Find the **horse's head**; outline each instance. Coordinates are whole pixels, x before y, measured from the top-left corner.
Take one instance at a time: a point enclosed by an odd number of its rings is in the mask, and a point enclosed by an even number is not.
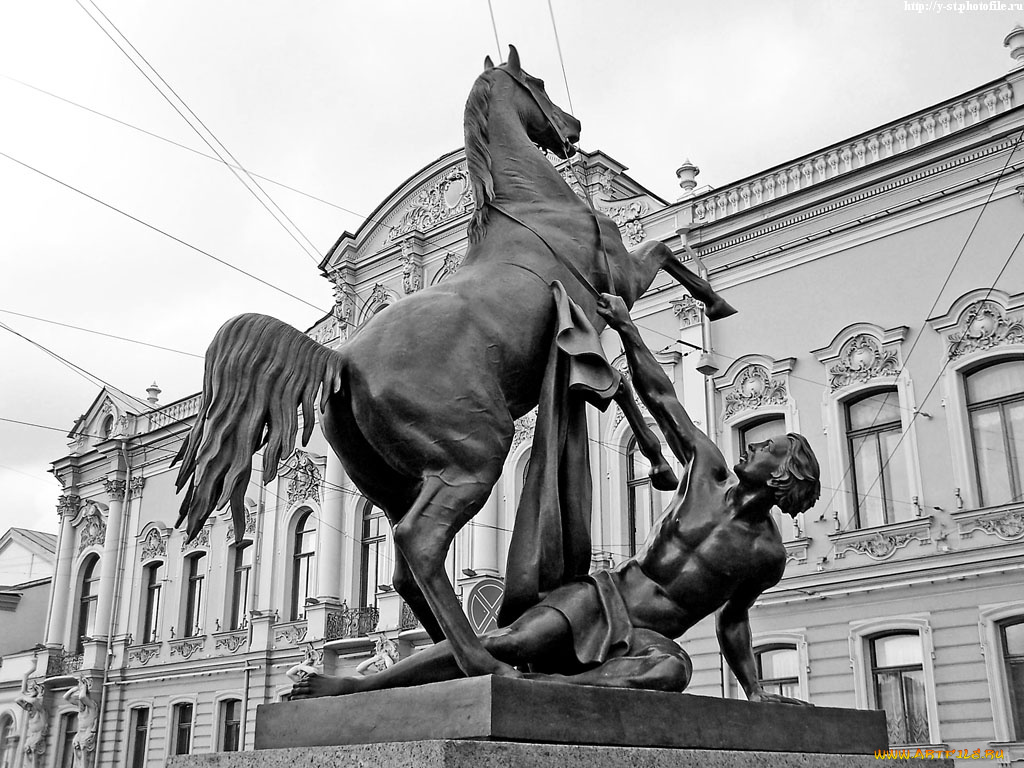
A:
[[[513,79],[520,87],[514,90],[514,108],[523,120],[524,127],[530,140],[542,148],[564,159],[572,156],[576,151],[573,145],[579,140],[581,127],[579,120],[553,103],[545,91],[544,82],[522,69],[517,49],[510,44],[508,61],[495,68],[489,56],[485,60],[485,71],[501,71]]]

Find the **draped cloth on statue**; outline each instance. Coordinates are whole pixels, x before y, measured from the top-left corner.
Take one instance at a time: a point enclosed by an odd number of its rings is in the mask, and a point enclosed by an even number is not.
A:
[[[569,297],[560,282],[552,283],[556,322],[541,390],[531,460],[518,507],[507,562],[505,592],[498,619],[499,626],[507,626],[552,590],[589,572],[591,559],[590,529],[592,494],[585,407],[588,401],[604,412],[618,388],[621,374],[606,361],[598,334],[580,307]]]

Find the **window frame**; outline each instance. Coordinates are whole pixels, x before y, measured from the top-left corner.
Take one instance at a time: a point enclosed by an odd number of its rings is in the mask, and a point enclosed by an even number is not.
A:
[[[855,708],[860,709],[875,709],[869,644],[874,638],[899,633],[917,633],[921,644],[925,689],[925,699],[930,745],[942,744],[936,692],[934,666],[934,649],[929,613],[923,613],[907,616],[887,617],[849,622],[850,661],[854,672]]]
[[[894,385],[866,389],[843,399],[842,403],[845,462],[849,478],[854,526],[857,530],[876,526],[863,525],[859,486],[861,481],[855,464],[856,452],[854,441],[864,438],[874,438],[878,460],[877,473],[878,481],[869,485],[865,492],[870,492],[880,484],[881,490],[883,526],[891,525],[898,522],[894,499],[891,495],[884,471],[894,463],[882,461],[882,447],[880,436],[886,433],[897,433],[900,437],[896,450],[900,448],[905,440],[899,389]],[[897,419],[854,429],[851,424],[851,408],[875,396],[894,394],[899,415]],[[909,490],[912,486],[911,479],[908,473],[906,485]],[[896,466],[906,471],[905,462],[900,462]],[[894,452],[893,458],[899,457],[899,453]]]
[[[218,715],[215,751],[220,752],[233,752],[242,751],[244,747],[243,741],[244,737],[242,726],[244,721],[243,700],[236,695],[231,695],[217,700],[217,711]],[[234,744],[233,748],[228,748],[227,741],[233,725],[234,727]],[[235,720],[228,720],[229,708],[233,704],[237,710]]]
[[[387,535],[386,524],[381,528],[381,533],[369,537],[373,521],[386,519],[383,511],[367,500],[363,505],[360,520],[359,555],[358,588],[358,607],[376,607],[381,575],[378,567],[380,560],[380,548],[386,546]],[[369,588],[369,577],[371,563],[374,569],[376,587],[371,595]]]
[[[297,511],[291,530],[290,543],[290,576],[289,621],[297,621],[305,619],[305,602],[308,597],[312,597],[316,574],[315,560],[320,523],[317,513],[310,507],[304,506]],[[301,550],[304,534],[313,534],[310,550]],[[310,529],[305,527],[310,520],[314,521],[315,527]],[[299,589],[301,580],[303,589]]]
[[[644,464],[649,464],[640,450],[639,444],[632,430],[627,430],[628,439],[626,443],[625,460],[626,514],[625,518],[626,538],[626,557],[634,556],[646,538],[641,532],[637,525],[641,512],[638,508],[638,494],[640,489],[646,488],[647,508],[646,512],[647,520],[646,530],[649,532],[656,518],[654,488],[648,474],[636,477],[635,457],[640,456]]]
[[[101,580],[100,555],[91,553],[82,560],[78,574],[75,607],[75,635],[71,644],[76,654],[81,654],[84,650],[83,636],[91,636],[88,625],[94,625],[98,608],[99,592],[98,586]],[[95,625],[90,632],[95,633]],[[86,585],[90,586],[87,594]]]
[[[795,698],[801,698],[801,684],[799,671],[800,667],[800,654],[796,643],[777,643],[763,643],[752,647],[759,684],[764,688],[766,684],[781,686],[785,684],[792,684],[796,687]],[[792,651],[796,660],[797,672],[796,677],[776,678],[764,678],[761,658],[763,654],[781,650]],[[766,689],[770,692],[782,695],[788,695],[781,690],[777,691]]]
[[[876,644],[881,640],[894,637],[912,637],[920,641],[919,633],[909,630],[892,630],[873,635],[867,638],[870,669],[872,703],[875,709],[884,709],[881,705],[881,688],[880,675],[885,674],[897,674],[900,681],[899,689],[904,717],[904,723],[909,737],[911,727],[908,718],[910,709],[907,705],[906,692],[903,685],[904,673],[909,672],[920,671],[923,679],[924,675],[924,660],[922,655],[921,663],[915,664],[891,665],[882,667],[878,665]],[[889,744],[893,746],[910,746],[928,742],[922,742],[910,740],[904,744]],[[923,703],[927,713],[928,702],[926,694]]]
[[[150,727],[152,722],[152,708],[148,704],[131,706],[129,710],[129,733],[126,748],[126,754],[125,765],[129,768],[145,768],[148,757]],[[146,712],[146,721],[143,728],[139,728],[139,717],[142,712]]]
[[[192,754],[194,743],[194,729],[197,706],[195,700],[182,700],[171,703],[171,727],[168,735],[169,755],[172,756]],[[187,732],[187,742],[185,750],[181,752],[181,737],[183,732]],[[189,717],[186,725],[181,717],[187,706]]]
[[[183,609],[182,620],[183,630],[179,637],[199,637],[205,634],[203,622],[207,599],[206,589],[207,563],[208,552],[201,550],[189,555],[186,559]]]
[[[161,573],[161,569],[166,568],[166,563],[162,560],[154,560],[144,565],[144,593],[141,617],[142,625],[141,639],[143,644],[160,642],[160,615],[163,599],[163,585],[166,580]]]
[[[963,391],[963,401],[965,412],[970,459],[979,507],[992,506],[1000,506],[1018,501],[1024,498],[1024,483],[1019,476],[1024,468],[1024,454],[1018,454],[1010,438],[1005,417],[1005,409],[1007,405],[1024,403],[1024,392],[974,403],[970,401],[968,381],[971,377],[989,369],[1002,365],[1013,365],[1024,371],[1024,359],[1013,356],[1000,356],[992,358],[988,358],[966,368],[960,374]],[[983,486],[974,429],[975,413],[984,410],[990,410],[994,406],[1000,414],[1001,433],[1006,454],[1006,467],[1010,489],[1011,501],[988,502],[985,498],[985,490]]]
[[[249,600],[252,588],[252,579],[255,562],[255,546],[253,541],[249,539],[245,539],[230,547],[231,555],[232,569],[229,581],[229,591],[226,607],[228,611],[226,626],[231,631],[246,629],[248,625]],[[245,562],[247,552],[249,563]]]
[[[787,646],[796,648],[798,664],[798,698],[810,702],[809,677],[810,665],[808,643],[806,637],[806,628],[799,627],[793,629],[771,632],[752,632],[751,639],[751,647],[754,652],[766,649],[770,646]],[[729,668],[725,665],[726,671],[723,698],[733,698],[741,700],[746,700],[745,694]]]
[[[58,724],[59,728],[59,741],[60,751],[56,757],[56,768],[74,768],[74,739],[78,731],[78,711],[63,711],[59,716]]]
[[[0,768],[15,768],[20,752],[20,733],[18,725],[18,720],[13,713],[5,712],[0,715]]]
[[[994,604],[979,605],[979,631],[982,654],[985,662],[993,719],[995,743],[1024,743],[1024,733],[1015,733],[1009,680],[1007,678],[1002,646],[1001,627],[1006,624],[1013,624],[1020,620],[1024,620],[1024,601],[1012,601]]]

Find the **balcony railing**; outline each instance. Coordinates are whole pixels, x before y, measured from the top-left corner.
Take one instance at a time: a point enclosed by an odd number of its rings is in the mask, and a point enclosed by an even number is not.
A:
[[[47,677],[51,677],[74,674],[82,669],[83,659],[83,654],[80,653],[76,654],[69,653],[66,649],[62,648],[48,656],[47,669],[46,673]]]
[[[325,630],[325,640],[332,640],[364,636],[376,629],[379,619],[379,610],[375,606],[355,608],[351,608],[343,604],[341,608],[330,611],[327,615]]]

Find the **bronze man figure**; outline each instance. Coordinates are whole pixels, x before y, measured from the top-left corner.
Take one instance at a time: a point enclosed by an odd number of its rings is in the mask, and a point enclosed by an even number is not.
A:
[[[758,681],[752,649],[748,612],[758,596],[781,579],[787,556],[770,511],[775,504],[792,517],[810,508],[820,495],[819,465],[804,436],[790,433],[749,446],[732,472],[717,446],[692,423],[665,375],[640,336],[622,299],[605,294],[598,313],[621,335],[635,387],[684,468],[676,494],[639,553],[613,570],[603,570],[558,588],[508,627],[483,636],[485,650],[508,665],[533,670],[528,677],[589,685],[683,691],[693,671],[687,654],[672,640],[716,610],[718,635],[722,651],[750,701],[803,702],[763,691]],[[331,695],[440,681],[463,676],[447,642],[442,642],[367,678],[302,677],[293,687],[293,698]]]

